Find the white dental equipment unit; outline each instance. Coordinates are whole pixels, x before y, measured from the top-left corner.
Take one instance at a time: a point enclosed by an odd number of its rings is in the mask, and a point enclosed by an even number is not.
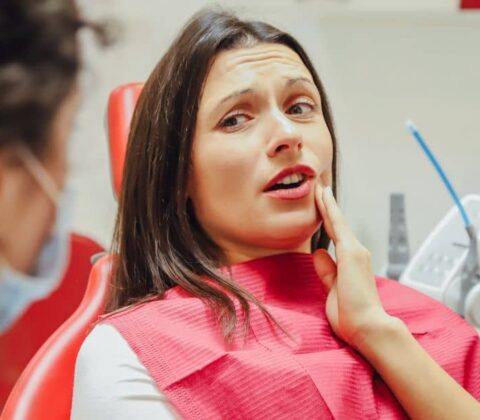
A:
[[[441,221],[427,238],[403,271],[399,279],[400,283],[410,286],[442,302],[461,315],[480,332],[480,195],[468,195],[460,200],[443,170],[414,124],[409,121],[407,125],[413,135],[436,169],[454,201],[455,205]]]

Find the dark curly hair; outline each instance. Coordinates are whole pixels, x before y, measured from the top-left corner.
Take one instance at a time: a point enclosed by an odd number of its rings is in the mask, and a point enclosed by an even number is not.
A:
[[[37,154],[41,154],[48,145],[49,130],[59,107],[74,87],[81,65],[80,52],[77,34],[83,28],[91,28],[102,44],[107,44],[110,40],[105,26],[82,19],[74,0],[0,0],[0,150],[16,144],[23,144]]]

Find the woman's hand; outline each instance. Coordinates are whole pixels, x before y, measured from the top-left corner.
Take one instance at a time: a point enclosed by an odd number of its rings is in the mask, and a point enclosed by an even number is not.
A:
[[[359,351],[372,365],[381,376],[411,419],[480,419],[480,404],[436,363],[415,339],[401,320],[390,316],[384,311],[378,295],[369,253],[357,240],[345,221],[330,189],[318,186],[316,192],[316,203],[323,218],[324,226],[328,235],[334,241],[337,263],[333,261],[325,250],[319,250],[314,253],[314,262],[317,273],[328,291],[326,306],[327,317],[335,333]]]
[[[378,295],[369,252],[357,239],[347,224],[334,198],[330,186],[322,189],[318,184],[315,193],[316,203],[323,219],[324,227],[335,246],[336,264],[326,250],[317,250],[313,256],[316,271],[328,292],[326,307],[326,315],[335,334],[357,349],[362,345],[364,341],[372,331],[388,326],[394,320],[384,310]]]

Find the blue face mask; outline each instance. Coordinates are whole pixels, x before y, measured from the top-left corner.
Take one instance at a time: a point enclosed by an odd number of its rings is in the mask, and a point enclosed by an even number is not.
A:
[[[72,195],[70,189],[60,192],[48,173],[37,159],[29,151],[21,151],[26,166],[57,208],[55,225],[49,238],[43,246],[32,274],[21,273],[11,268],[5,259],[0,260],[0,334],[6,332],[34,301],[45,298],[53,292],[59,284],[67,267],[70,255],[69,236],[69,228],[72,205]]]

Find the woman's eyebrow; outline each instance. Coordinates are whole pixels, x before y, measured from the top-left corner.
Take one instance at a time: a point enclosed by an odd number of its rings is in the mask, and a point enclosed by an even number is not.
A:
[[[312,81],[306,77],[298,77],[294,78],[291,78],[287,79],[285,84],[287,88],[299,82],[305,82],[312,85],[312,86],[316,88],[316,86]]]
[[[252,94],[255,92],[253,88],[243,88],[245,89],[240,89],[231,93],[228,95],[222,98],[212,109],[208,114],[215,115],[220,112],[222,105],[226,102],[232,99],[248,94]]]
[[[248,94],[254,93],[254,88],[244,88],[233,92],[226,96],[221,99],[215,108],[217,109],[224,103],[232,99]],[[309,79],[305,77],[297,77],[295,78],[290,78],[285,81],[285,87],[290,87],[295,84],[300,82],[307,83],[311,85],[316,88],[316,85]]]
[[[246,94],[252,93],[255,91],[251,88],[248,88],[244,89],[238,90],[228,95],[221,99],[218,105],[218,106],[229,100],[239,96],[242,96]]]
[[[236,97],[244,95],[248,93],[252,93],[254,90],[251,88],[244,88],[246,89],[241,89],[234,92],[226,96],[220,100],[219,105],[224,103],[225,102]],[[297,77],[295,78],[291,78],[287,79],[285,83],[285,87],[289,87],[299,82],[305,82],[310,84],[316,87],[314,83],[309,79],[305,77]]]

